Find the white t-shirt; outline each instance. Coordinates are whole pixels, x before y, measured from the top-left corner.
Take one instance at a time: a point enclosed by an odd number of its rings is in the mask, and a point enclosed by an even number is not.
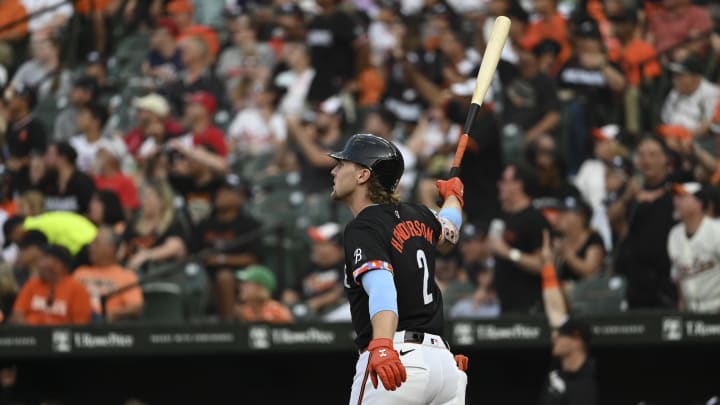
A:
[[[287,91],[279,103],[278,111],[284,115],[290,117],[298,117],[302,114],[305,107],[306,100],[309,89],[315,75],[315,71],[310,68],[299,74],[292,71],[287,71],[280,74],[276,81],[287,85]]]
[[[28,26],[30,31],[33,32],[46,28],[57,16],[62,16],[69,19],[73,14],[73,8],[72,3],[62,0],[21,0],[21,2],[25,8],[28,14],[32,16],[29,21]],[[52,11],[41,12],[44,10],[48,9],[53,7]],[[67,3],[63,5],[59,4]]]
[[[704,79],[703,78],[701,83],[697,90],[692,94],[687,96],[683,96],[673,89],[669,94],[666,99],[662,109],[662,121],[666,124],[680,125],[691,131],[696,130],[704,121],[711,120],[713,117],[718,98],[720,95],[720,89],[715,85]]]
[[[603,201],[606,197],[605,178],[606,168],[604,163],[598,159],[587,159],[581,166],[575,179],[574,183],[585,199],[591,206],[593,210],[593,217],[591,221],[591,227],[597,231],[601,236],[608,251],[612,250],[612,235],[605,207]]]
[[[77,155],[76,165],[79,170],[87,173],[92,170],[99,147],[102,145],[102,137],[93,142],[89,142],[85,135],[80,134],[72,137],[69,142],[76,151]]]
[[[668,251],[672,264],[672,277],[680,285],[687,309],[692,312],[720,313],[720,221],[705,217],[694,235],[688,238],[684,223],[679,223],[673,227],[668,238]]]
[[[439,125],[432,121],[427,127],[423,137],[423,147],[421,151],[422,157],[429,158],[433,156],[440,147],[449,144],[456,144],[458,141],[462,130],[459,124],[451,124],[447,132],[444,134]]]
[[[254,108],[246,108],[238,113],[230,125],[227,134],[230,140],[237,144],[237,150],[256,156],[266,153],[273,152],[274,142],[284,142],[287,138],[287,133],[286,122],[281,114],[275,113],[266,121],[259,110]]]

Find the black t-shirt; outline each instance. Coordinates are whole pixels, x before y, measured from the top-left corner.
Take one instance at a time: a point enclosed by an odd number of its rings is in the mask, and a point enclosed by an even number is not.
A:
[[[305,300],[327,293],[337,286],[341,286],[344,278],[344,261],[328,267],[321,267],[311,263],[302,279],[297,281],[296,289],[301,292]]]
[[[306,41],[315,75],[308,94],[308,100],[320,102],[337,93],[347,81],[353,78],[355,67],[355,58],[354,43],[364,36],[362,28],[355,23],[350,16],[339,10],[330,15],[317,15],[308,25]]]
[[[529,273],[514,262],[508,259],[497,258],[495,270],[495,285],[503,313],[516,312],[542,312],[542,296],[541,279],[539,275]],[[523,253],[532,253],[542,247],[542,230],[550,228],[541,212],[531,206],[521,211],[514,213],[502,212],[500,217],[505,223],[504,241],[512,248],[518,249]]]
[[[40,187],[45,197],[44,199],[46,211],[68,211],[83,214],[87,212],[89,202],[95,190],[95,185],[93,179],[86,174],[76,169],[71,176],[63,193],[58,187],[57,173],[49,173],[43,180]]]
[[[162,232],[155,232],[145,235],[139,234],[136,230],[136,221],[126,228],[122,238],[127,243],[126,254],[127,258],[131,257],[140,250],[153,248],[164,244],[166,240],[172,237],[180,237],[183,241],[187,240],[187,234],[186,229],[182,222],[176,217],[167,228]]]
[[[388,205],[375,205],[365,208],[346,226],[344,234],[345,262],[345,278],[344,282],[351,308],[353,326],[357,336],[355,340],[358,349],[365,349],[372,338],[372,328],[369,312],[369,297],[361,285],[363,275],[368,271],[383,271],[392,270],[397,292],[397,301],[399,317],[398,330],[406,330],[443,335],[443,307],[441,293],[435,281],[435,247],[441,232],[441,225],[433,213],[423,205],[403,203],[398,206]]]
[[[554,80],[550,77],[544,74],[539,74],[530,79],[522,77],[519,74],[514,76],[504,89],[504,107],[502,116],[504,125],[512,123],[516,124],[524,130],[528,130],[537,124],[547,113],[554,111],[559,111],[560,107]]]
[[[558,363],[549,373],[538,403],[540,405],[593,405],[597,404],[597,385],[596,378],[595,363],[592,358],[588,358],[585,362],[577,371],[573,372],[564,371]]]
[[[203,184],[198,184],[192,177],[184,176],[170,175],[168,179],[172,187],[178,194],[182,195],[185,201],[185,208],[189,218],[194,225],[209,217],[212,211],[215,196],[218,190],[223,185],[223,180],[217,177],[213,178],[208,182]]]
[[[41,122],[37,120],[31,115],[23,119],[9,124],[5,143],[7,148],[7,152],[10,157],[22,158],[31,156],[32,154],[41,155],[45,152],[47,141],[45,129]]]
[[[675,308],[676,296],[676,289],[670,275],[671,265],[667,250],[667,240],[669,233],[675,222],[673,215],[674,210],[672,198],[667,181],[660,185],[649,189],[666,188],[664,194],[656,200],[647,202],[633,202],[628,209],[628,233],[624,241],[619,246],[615,266],[617,273],[627,276],[628,288],[627,295],[628,303],[631,308]]]
[[[587,253],[588,249],[592,246],[598,246],[604,250],[604,243],[600,235],[596,232],[592,231],[582,246],[576,251],[576,255],[580,258],[584,259]],[[567,263],[563,263],[560,269],[559,274],[559,278],[564,281],[570,280],[575,281],[580,279],[580,277],[577,273],[573,271]]]
[[[260,223],[250,216],[240,213],[232,220],[227,222],[223,222],[215,216],[209,218],[199,224],[194,233],[194,250],[197,251],[208,248],[214,248],[219,249],[221,253],[232,254],[253,253],[260,259],[262,250],[261,239],[262,235],[258,232],[261,227]],[[239,239],[245,240],[240,243],[235,242]],[[217,270],[212,268],[208,270]]]
[[[574,56],[562,67],[557,76],[558,88],[573,90],[575,99],[580,100],[586,103],[590,106],[590,125],[597,127],[604,125],[608,122],[612,122],[613,117],[612,110],[615,99],[607,79],[601,69],[589,69],[582,66],[577,56]],[[619,66],[613,65],[619,72],[620,70]]]

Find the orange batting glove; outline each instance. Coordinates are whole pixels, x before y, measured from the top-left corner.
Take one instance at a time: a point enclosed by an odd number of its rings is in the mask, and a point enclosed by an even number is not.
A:
[[[466,372],[468,367],[469,358],[467,356],[460,354],[458,354],[454,356],[457,366],[461,371]]]
[[[391,339],[383,338],[378,338],[371,341],[368,347],[369,354],[368,367],[369,374],[374,388],[378,388],[378,376],[386,390],[393,391],[406,381],[407,376],[405,367],[400,360],[398,353],[393,347],[393,343]]]
[[[457,177],[453,177],[447,180],[437,180],[436,185],[438,190],[441,197],[445,200],[450,196],[455,196],[459,201],[462,207],[464,204],[463,193],[464,195],[464,185],[461,180]]]

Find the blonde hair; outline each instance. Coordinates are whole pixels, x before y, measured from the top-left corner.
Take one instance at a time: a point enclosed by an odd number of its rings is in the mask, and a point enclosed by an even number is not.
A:
[[[162,235],[170,226],[175,218],[174,195],[172,189],[168,183],[164,181],[160,181],[146,180],[141,187],[143,191],[150,189],[154,191],[160,197],[162,208],[159,224],[155,232]],[[140,226],[141,220],[135,224],[136,231],[140,231]]]
[[[368,198],[374,203],[378,204],[382,204],[399,205],[400,201],[399,196],[384,189],[377,177],[372,174],[368,183]]]
[[[23,192],[21,199],[26,203],[28,210],[24,215],[29,216],[35,216],[41,214],[45,211],[44,198],[43,194],[41,192],[33,190]]]

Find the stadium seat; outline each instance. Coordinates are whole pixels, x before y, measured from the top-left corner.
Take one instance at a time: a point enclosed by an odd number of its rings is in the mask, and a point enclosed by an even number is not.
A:
[[[177,284],[169,282],[156,282],[143,285],[144,305],[141,320],[151,322],[179,322],[183,321],[183,302],[181,289]]]
[[[588,278],[574,283],[568,294],[570,305],[574,313],[583,314],[616,313],[625,311],[627,307],[626,297],[627,283],[625,277],[614,275],[599,275],[599,276]]]

